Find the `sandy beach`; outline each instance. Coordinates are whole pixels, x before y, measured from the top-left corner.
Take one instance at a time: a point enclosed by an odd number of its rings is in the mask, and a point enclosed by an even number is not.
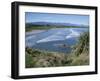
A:
[[[29,35],[31,35],[32,33],[32,35],[44,32],[45,31],[47,30],[31,30],[33,31],[29,31],[24,34]]]

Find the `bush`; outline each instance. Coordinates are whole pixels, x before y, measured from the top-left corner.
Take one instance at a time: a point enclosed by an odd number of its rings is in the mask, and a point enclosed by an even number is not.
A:
[[[77,44],[74,48],[73,53],[77,55],[77,56],[85,52],[88,52],[89,50],[89,32],[86,32],[84,33],[80,36]]]

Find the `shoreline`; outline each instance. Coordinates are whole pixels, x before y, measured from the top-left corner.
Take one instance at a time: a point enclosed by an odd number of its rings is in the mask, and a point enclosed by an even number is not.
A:
[[[45,31],[47,30],[33,30],[31,31],[25,32],[26,36],[27,35],[33,34],[32,35],[44,32]]]

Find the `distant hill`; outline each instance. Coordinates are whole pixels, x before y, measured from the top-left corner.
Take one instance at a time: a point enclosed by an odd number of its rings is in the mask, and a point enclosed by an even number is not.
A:
[[[30,23],[26,23],[26,25],[36,25],[40,26],[38,25],[43,26],[76,26],[85,27],[89,27],[84,25],[78,24],[66,23],[60,23],[54,22],[56,23],[52,22],[32,22]]]

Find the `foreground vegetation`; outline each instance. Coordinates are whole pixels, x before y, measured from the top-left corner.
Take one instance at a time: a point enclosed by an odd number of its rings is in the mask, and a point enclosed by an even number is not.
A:
[[[69,54],[55,52],[51,52],[43,50],[28,48],[27,46],[26,51],[26,61],[25,59],[26,68],[39,67],[50,67],[65,66],[73,66],[84,65],[88,65],[89,63],[89,34],[90,33],[86,32],[80,36],[79,39],[78,43],[74,46],[72,52]]]

